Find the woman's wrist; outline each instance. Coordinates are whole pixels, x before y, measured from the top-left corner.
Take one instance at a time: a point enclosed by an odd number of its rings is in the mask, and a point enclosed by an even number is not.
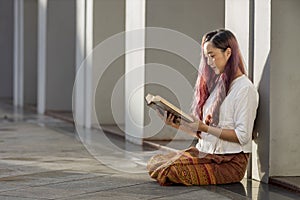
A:
[[[222,133],[222,129],[220,128],[210,126],[203,123],[200,123],[198,127],[198,131],[196,132],[205,132],[213,135],[217,137],[220,137],[221,133]]]
[[[203,132],[207,132],[209,127],[209,126],[203,123],[199,123],[198,130],[198,131]]]
[[[222,129],[220,128],[209,126],[208,127],[207,133],[208,133],[217,137],[220,137],[222,132]]]

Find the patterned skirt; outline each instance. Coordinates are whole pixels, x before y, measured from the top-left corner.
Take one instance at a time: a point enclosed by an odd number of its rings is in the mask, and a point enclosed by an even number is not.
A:
[[[164,155],[161,154],[153,156],[148,163],[147,168],[151,177],[157,180],[160,185],[170,185],[174,184],[193,185],[225,184],[229,183],[240,182],[244,176],[247,166],[249,155],[248,153],[226,154],[222,155],[208,154],[204,154],[194,147],[190,148],[182,151],[174,152]]]

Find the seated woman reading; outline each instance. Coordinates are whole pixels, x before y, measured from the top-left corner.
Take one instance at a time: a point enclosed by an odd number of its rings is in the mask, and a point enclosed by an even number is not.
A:
[[[202,43],[202,53],[198,76],[195,86],[193,109],[194,123],[188,123],[183,121],[179,124],[173,123],[174,115],[166,113],[162,115],[158,112],[160,116],[166,124],[183,131],[199,139],[197,145],[188,149],[164,155],[156,155],[151,158],[148,163],[147,168],[151,177],[155,179],[162,185],[182,184],[187,185],[196,185],[223,184],[237,182],[241,181],[244,176],[246,170],[251,149],[252,131],[258,105],[258,93],[255,87],[245,74],[246,74],[242,58],[236,38],[229,30],[220,29],[208,33],[203,36]]]

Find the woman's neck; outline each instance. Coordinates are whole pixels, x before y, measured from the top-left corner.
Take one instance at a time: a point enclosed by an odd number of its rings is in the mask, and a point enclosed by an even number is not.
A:
[[[242,71],[240,69],[239,67],[234,77],[234,79],[235,79],[243,75]]]

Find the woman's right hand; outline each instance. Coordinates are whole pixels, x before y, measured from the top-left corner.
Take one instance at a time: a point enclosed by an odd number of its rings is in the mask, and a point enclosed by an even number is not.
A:
[[[175,119],[175,115],[172,114],[167,112],[168,111],[164,111],[162,116],[162,112],[161,111],[157,109],[157,113],[161,119],[165,122],[165,124],[173,127],[177,129],[179,128],[179,123],[174,123]]]
[[[183,124],[179,123],[174,123],[175,116],[173,114],[169,113],[166,111],[163,112],[164,113],[162,116],[162,112],[163,111],[156,109],[157,113],[159,116],[165,123],[166,124],[173,127],[177,129],[179,129],[192,136],[197,138],[201,138],[199,134],[198,135],[196,131],[194,131],[187,126]]]

